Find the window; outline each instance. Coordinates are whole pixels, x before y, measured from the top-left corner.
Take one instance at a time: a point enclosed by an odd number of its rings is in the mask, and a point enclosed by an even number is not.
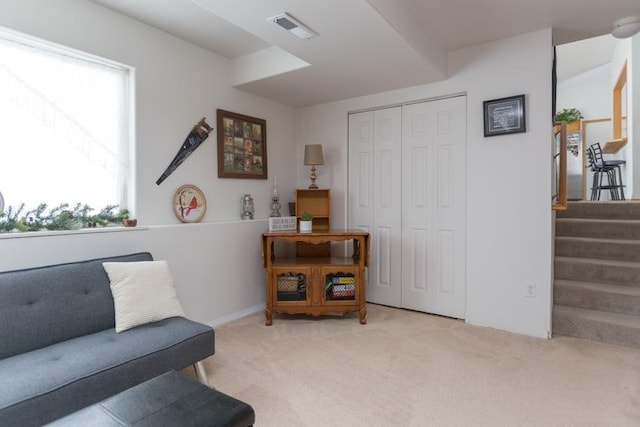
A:
[[[9,31],[0,29],[0,167],[0,192],[4,195],[5,207],[12,206],[17,209],[23,202],[27,211],[45,202],[50,208],[66,203],[73,206],[77,203],[87,204],[97,211],[108,205],[117,205],[126,209],[130,182],[129,151],[130,118],[130,68]]]

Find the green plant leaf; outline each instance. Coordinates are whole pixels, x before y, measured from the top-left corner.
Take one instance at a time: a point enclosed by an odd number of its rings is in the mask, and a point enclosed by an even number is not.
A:
[[[571,122],[583,119],[584,118],[582,114],[578,109],[572,108],[566,108],[556,113],[554,120],[557,122],[563,121],[567,122]]]
[[[36,208],[29,210],[22,214],[25,205],[21,204],[19,208],[15,210],[11,205],[0,212],[0,233],[13,232],[21,232],[51,230],[71,230],[85,227],[106,226],[110,224],[121,224],[124,219],[129,219],[129,211],[124,209],[114,212],[118,205],[109,205],[104,208],[96,215],[88,215],[94,209],[86,204],[77,203],[73,209],[66,203],[61,204],[47,211],[46,203],[40,203]]]

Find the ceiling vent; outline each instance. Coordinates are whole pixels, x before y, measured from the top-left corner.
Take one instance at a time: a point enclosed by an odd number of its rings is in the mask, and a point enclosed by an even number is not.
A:
[[[287,13],[284,13],[267,19],[275,23],[300,39],[306,40],[313,39],[319,35],[313,31]]]

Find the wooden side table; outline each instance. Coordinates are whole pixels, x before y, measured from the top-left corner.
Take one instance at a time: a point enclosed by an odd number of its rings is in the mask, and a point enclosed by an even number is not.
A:
[[[267,326],[272,325],[272,316],[274,312],[291,314],[302,313],[316,316],[328,312],[344,313],[358,311],[361,324],[366,324],[365,271],[369,261],[369,233],[361,230],[330,230],[321,232],[301,233],[292,231],[278,232],[267,232],[262,234],[262,251],[264,267],[266,271],[266,299],[265,322]],[[316,245],[325,243],[353,241],[353,252],[351,257],[306,257],[280,258],[276,256],[274,249],[275,240],[295,243],[302,242]]]

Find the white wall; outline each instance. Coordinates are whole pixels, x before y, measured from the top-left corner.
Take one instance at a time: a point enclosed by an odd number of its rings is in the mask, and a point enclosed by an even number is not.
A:
[[[634,159],[633,140],[640,141],[640,135],[636,133],[640,126],[633,122],[639,120],[633,115],[634,105],[640,105],[640,95],[633,93],[634,83],[640,81],[640,72],[637,67],[633,67],[634,63],[633,58],[640,56],[640,35],[629,39],[616,40],[615,48],[611,55],[610,63],[558,83],[557,111],[566,108],[579,108],[587,119],[612,118],[612,91],[616,84],[625,61],[627,62],[627,114],[631,119],[628,123],[629,143],[617,153],[607,156],[607,158],[626,160],[627,164],[623,168],[625,191],[625,198],[640,198],[640,159]],[[590,125],[591,133],[587,135],[587,146],[596,142],[603,144],[613,137],[611,121],[606,123]],[[577,172],[582,162],[569,156],[567,165],[569,174]],[[587,177],[587,188],[591,187],[592,178],[590,173]],[[608,193],[603,193],[601,200],[609,199]],[[635,150],[637,156],[640,150]]]
[[[26,0],[18,2],[0,2],[0,25],[136,67],[136,126],[137,204],[134,208],[136,216],[142,224],[173,224],[178,222],[169,206],[174,192],[183,183],[197,184],[205,193],[209,206],[204,222],[239,219],[241,195],[251,193],[255,200],[257,216],[268,217],[272,180],[217,179],[216,135],[212,134],[165,182],[158,186],[154,183],[174,157],[192,126],[202,117],[207,117],[208,123],[216,128],[216,112],[218,108],[266,119],[269,178],[278,175],[279,186],[285,194],[292,190],[296,172],[291,170],[287,156],[293,143],[294,113],[292,108],[231,88],[231,67],[228,60],[85,0]]]
[[[346,226],[347,115],[349,111],[462,92],[467,92],[468,110],[467,224],[468,234],[467,273],[467,322],[545,337],[550,328],[551,262],[550,160],[551,156],[551,33],[550,29],[454,52],[449,57],[450,79],[443,82],[297,110],[231,88],[229,61],[84,0],[25,0],[0,3],[0,25],[122,62],[136,67],[137,185],[138,204],[134,210],[141,226],[151,226],[146,230],[23,238],[0,238],[0,271],[149,249],[157,259],[167,259],[176,277],[179,294],[190,317],[211,323],[261,307],[264,302],[264,278],[259,249],[259,233],[267,228],[265,220],[250,223],[238,221],[241,194],[252,193],[259,217],[267,217],[271,182],[217,179],[215,136],[211,136],[180,168],[159,187],[154,183],[175,154],[186,133],[203,115],[214,125],[216,107],[267,119],[270,178],[275,174],[285,203],[293,187],[308,185],[308,168],[302,165],[303,145],[311,142],[325,145],[325,165],[319,168],[319,185],[332,188],[333,225],[339,227]],[[482,100],[526,93],[528,133],[483,139]],[[178,225],[169,205],[174,190],[183,183],[196,184],[206,192],[209,208],[203,224]],[[533,283],[537,288],[537,299],[524,298],[524,286]],[[291,152],[298,139],[296,168],[291,166]]]
[[[608,84],[610,94],[608,98],[610,117],[613,117],[613,111],[612,92],[618,80],[623,66],[626,61],[627,65],[627,113],[628,117],[633,117],[632,80],[632,71],[633,67],[632,54],[632,39],[622,39],[617,41],[612,57],[611,65],[611,73]],[[634,151],[638,156],[638,150],[633,149],[633,136],[632,131],[633,125],[630,120],[627,127],[629,140],[626,146],[613,156],[607,156],[610,158],[624,159],[627,163],[623,168],[625,191],[625,198],[636,198],[640,197],[637,193],[640,189],[640,159],[636,160],[634,157]],[[609,138],[613,138],[613,133],[610,133]],[[636,35],[636,39],[640,40]]]
[[[467,191],[467,322],[546,338],[550,330],[552,274],[551,158],[552,154],[551,81],[552,49],[551,30],[545,30],[452,52],[449,56],[448,68],[451,76],[447,81],[300,109],[297,113],[296,132],[299,142],[297,164],[302,164],[304,144],[322,143],[325,151],[325,165],[319,168],[318,186],[332,189],[332,223],[338,227],[346,226],[347,151],[347,112],[465,92],[468,104]],[[527,133],[487,138],[483,137],[482,101],[525,93],[527,97]],[[298,185],[308,184],[308,168],[298,167]],[[536,286],[537,298],[525,298],[525,287],[528,283]]]
[[[627,178],[627,182],[633,182],[633,185],[630,191],[634,199],[640,199],[640,147],[635,147],[635,144],[640,144],[640,114],[636,113],[640,110],[640,34],[636,34],[631,40],[631,51],[627,69],[628,77],[628,86],[627,91],[628,97],[627,114],[630,119],[628,122],[628,131],[630,139],[627,150],[632,152],[627,154],[627,158],[632,158],[632,167],[627,166],[627,169],[633,171],[633,181]]]
[[[585,119],[598,119],[611,117],[611,93],[610,80],[612,72],[611,64],[607,63],[593,69],[577,75],[558,83],[557,89],[557,111],[567,108],[576,108],[582,112]]]
[[[629,140],[625,147],[627,163],[626,168],[626,182],[629,183],[628,194],[632,195],[632,199],[640,199],[640,148],[634,145],[640,143],[640,115],[634,113],[640,109],[640,33],[631,38],[619,41],[616,51],[615,65],[617,70],[612,77],[611,87],[613,88],[617,80],[620,68],[626,59],[627,63],[627,117],[629,118],[627,122],[627,133]]]
[[[566,108],[576,108],[582,112],[585,120],[610,118],[612,113],[611,106],[611,94],[610,79],[612,72],[611,64],[607,63],[557,83],[557,100],[556,111],[560,111]],[[567,151],[567,190],[569,200],[582,199],[583,195],[583,154],[581,146],[578,155],[574,156],[571,151]],[[587,146],[599,142],[603,145],[610,137],[611,121],[588,125],[587,140],[582,142]],[[587,180],[586,188],[590,189],[592,185],[592,174],[588,170],[586,176]],[[609,199],[609,193],[603,191],[601,200]],[[559,61],[564,60],[560,56]]]
[[[232,319],[263,308],[265,299],[264,271],[262,267],[259,235],[269,227],[266,220],[238,221],[214,224],[210,223],[158,226],[113,232],[89,232],[85,234],[67,234],[49,233],[41,237],[31,237],[21,236],[9,239],[1,238],[0,272],[9,270],[145,251],[151,252],[155,259],[164,259],[168,261],[182,305],[189,318],[214,325],[228,318]]]
[[[231,66],[228,60],[85,0],[23,0],[0,2],[0,25],[132,66],[136,68],[136,182],[137,204],[133,208],[140,226],[153,226],[147,231],[9,239],[0,237],[0,270],[84,259],[96,256],[126,253],[135,250],[149,250],[157,259],[166,258],[180,280],[179,289],[188,315],[209,322],[264,303],[264,276],[259,249],[259,234],[267,228],[266,221],[240,222],[240,199],[245,192],[253,195],[258,219],[268,217],[273,175],[277,175],[278,185],[286,203],[295,183],[296,173],[291,164],[294,141],[294,112],[292,108],[231,88]],[[216,108],[266,119],[269,180],[217,179],[216,135],[212,135],[159,187],[154,183],[173,158],[192,126],[203,116],[216,128]],[[171,202],[174,191],[184,183],[195,184],[203,190],[209,203],[202,225],[181,225],[172,213]]]

